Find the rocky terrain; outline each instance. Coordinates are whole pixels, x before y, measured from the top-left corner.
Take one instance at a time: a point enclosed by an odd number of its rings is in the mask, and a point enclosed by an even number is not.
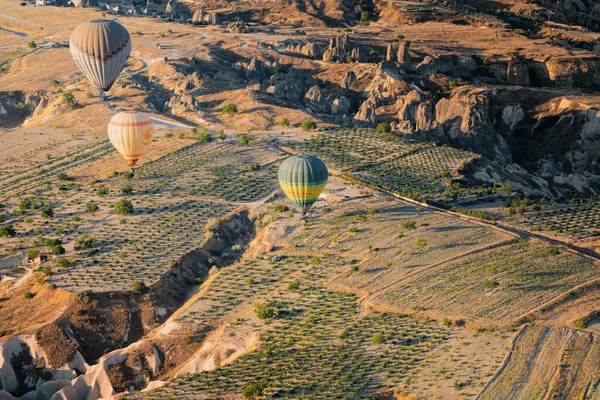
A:
[[[39,7],[0,0],[0,310],[0,399],[34,400],[145,398],[336,398],[411,399],[420,398],[595,398],[599,395],[598,332],[598,256],[600,169],[600,6],[591,0],[565,1],[469,0],[445,2],[347,0],[238,2],[177,0],[57,1],[55,6]],[[118,20],[131,33],[134,52],[106,100],[100,99],[74,64],[67,47],[71,31],[82,22],[101,17]],[[332,179],[313,216],[302,226],[277,190],[276,168],[284,155],[311,152],[327,162]],[[106,124],[117,109],[143,110],[154,119],[159,136],[133,177],[105,140]],[[128,218],[116,217],[112,203],[133,193],[136,212]],[[87,252],[77,248],[78,239],[97,238],[97,246]],[[89,200],[100,205],[97,214],[82,211]],[[259,318],[260,307],[270,308],[275,317]],[[62,252],[52,254],[52,238],[60,241]],[[39,214],[46,205],[55,211],[50,219]],[[440,287],[454,288],[447,298],[435,290]],[[469,280],[469,285],[454,287],[458,279]],[[227,104],[235,104],[236,112],[224,112]],[[481,304],[475,312],[463,304]],[[249,386],[262,394],[246,394]]]

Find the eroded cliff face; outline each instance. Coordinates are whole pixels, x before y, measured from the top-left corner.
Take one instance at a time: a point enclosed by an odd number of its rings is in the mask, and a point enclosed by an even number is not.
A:
[[[181,367],[202,344],[206,336],[214,329],[210,326],[198,327],[178,332],[170,337],[167,325],[165,335],[148,336],[153,329],[164,323],[175,312],[206,278],[212,266],[225,266],[237,260],[255,234],[254,222],[250,218],[247,210],[243,209],[207,225],[205,245],[184,255],[172,265],[170,270],[142,294],[124,292],[104,293],[80,293],[57,320],[38,329],[33,334],[21,334],[6,341],[1,345],[0,360],[0,389],[8,400],[14,395],[27,399],[60,400],[106,398],[127,390],[142,389],[165,372]]]
[[[510,148],[502,136],[494,129],[489,114],[489,92],[485,90],[467,87],[456,91],[449,99],[443,98],[436,103],[419,91],[414,90],[398,100],[400,108],[398,115],[399,121],[398,128],[401,132],[414,134],[427,140],[434,141],[480,154],[502,165],[510,164],[512,160]]]

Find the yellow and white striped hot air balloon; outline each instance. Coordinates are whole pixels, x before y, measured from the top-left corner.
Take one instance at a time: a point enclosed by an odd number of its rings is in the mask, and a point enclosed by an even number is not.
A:
[[[144,113],[133,111],[124,111],[115,115],[108,124],[108,135],[110,140],[113,145],[129,164],[133,167],[139,159],[149,147],[153,139],[155,131],[155,127],[153,121]]]

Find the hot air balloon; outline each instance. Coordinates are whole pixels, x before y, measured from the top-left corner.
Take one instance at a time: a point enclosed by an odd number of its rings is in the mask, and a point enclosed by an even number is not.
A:
[[[109,138],[112,144],[131,166],[132,168],[148,148],[153,140],[155,129],[153,121],[144,113],[133,111],[124,111],[113,116],[108,125],[107,129]]]
[[[283,191],[290,200],[297,208],[303,218],[310,208],[322,192],[328,180],[328,171],[326,165],[318,157],[302,155],[303,156],[293,156],[283,161],[279,168],[278,175],[280,185]]]
[[[121,25],[115,21],[103,20],[94,20],[79,25],[72,33],[70,39],[70,50],[75,63],[92,83],[101,92],[106,92],[111,88],[121,72],[131,52],[131,38],[127,30]]]

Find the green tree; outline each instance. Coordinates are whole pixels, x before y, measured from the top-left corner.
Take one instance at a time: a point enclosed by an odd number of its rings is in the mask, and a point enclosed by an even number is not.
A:
[[[59,81],[55,79],[52,79],[49,81],[50,85],[55,86],[55,87],[60,85],[60,82]]]
[[[402,227],[407,230],[414,230],[417,228],[416,223],[415,221],[411,220],[406,220],[408,221],[403,221],[401,224]]]
[[[63,102],[69,106],[72,107],[76,106],[78,103],[75,97],[72,93],[73,92],[64,92],[63,95]]]
[[[266,320],[271,319],[273,318],[275,314],[275,310],[274,309],[270,303],[266,303],[266,304],[256,307],[255,312],[257,317],[262,320]]]
[[[132,202],[126,199],[120,199],[115,205],[114,209],[116,214],[123,215],[129,215],[133,213],[133,207]]]
[[[302,123],[301,126],[302,130],[306,132],[310,132],[316,129],[316,124],[313,120],[309,119],[305,119]]]
[[[239,136],[238,141],[238,145],[243,145],[241,146],[249,145],[253,143],[253,139],[249,136],[245,134],[243,134]]]
[[[52,219],[54,216],[54,211],[52,207],[48,205],[44,205],[40,210],[40,215],[44,218],[48,219]]]
[[[20,201],[18,206],[19,210],[23,211],[25,210],[32,209],[33,207],[33,203],[31,199],[24,199]]]
[[[29,251],[28,249],[27,255],[28,259],[33,260],[37,258],[40,254],[40,253],[39,249],[30,249]]]
[[[385,344],[386,342],[386,340],[384,336],[380,334],[376,334],[371,338],[371,342],[374,344]]]
[[[492,290],[498,287],[499,285],[500,284],[496,281],[492,280],[488,280],[483,283],[483,285],[484,289],[488,290]]]
[[[134,281],[132,285],[132,292],[135,294],[142,294],[146,292],[147,288],[144,282],[140,281]]]
[[[84,250],[91,249],[95,247],[97,242],[97,239],[90,236],[86,234],[80,237],[75,240],[74,248],[76,251],[80,250]]]
[[[224,106],[223,106],[222,110],[223,114],[228,115],[233,115],[237,113],[238,111],[237,105],[233,103],[229,103]]]
[[[60,181],[70,181],[74,179],[66,174],[67,173],[62,172],[57,175],[57,179]]]
[[[198,142],[201,143],[208,143],[212,141],[213,139],[209,132],[205,131],[200,131],[195,137]]]
[[[224,131],[225,130],[219,130],[218,133],[218,138],[222,140],[225,140],[226,139],[226,135]]]
[[[55,245],[51,246],[51,250],[52,254],[56,255],[60,255],[65,253],[65,249],[64,248],[62,245],[58,244],[59,245]]]
[[[122,193],[126,194],[127,195],[131,195],[133,192],[133,187],[131,185],[127,185],[123,187],[122,188]]]
[[[32,49],[37,47],[37,43],[36,42],[32,40],[33,41],[28,42],[28,44],[27,44],[29,48],[33,48]]]
[[[13,226],[14,225],[6,225],[0,227],[0,237],[14,237],[16,234],[16,232]]]
[[[260,383],[250,382],[245,385],[242,390],[243,396],[248,400],[253,400],[263,396],[265,388],[265,384],[264,383]]]
[[[30,115],[30,111],[26,104],[22,102],[18,102],[15,106],[15,107],[17,110],[18,111],[25,116],[29,116]]]
[[[86,213],[91,213],[93,216],[95,212],[98,211],[99,207],[93,200],[89,200],[86,204],[85,209]]]
[[[287,127],[290,126],[290,122],[289,119],[285,118],[281,118],[278,123],[279,123],[279,125],[283,127]]]
[[[376,128],[376,131],[381,134],[391,133],[391,128],[390,124],[383,122],[384,123],[379,123]]]

